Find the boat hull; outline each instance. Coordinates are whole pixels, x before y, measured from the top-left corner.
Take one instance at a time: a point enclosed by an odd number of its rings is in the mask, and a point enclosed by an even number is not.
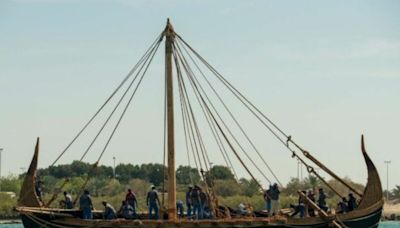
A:
[[[21,217],[24,227],[34,228],[47,227],[51,228],[74,227],[99,227],[103,228],[116,227],[124,228],[131,227],[177,228],[206,227],[255,227],[271,227],[298,228],[313,227],[317,228],[324,227],[331,227],[332,223],[316,218],[310,218],[311,220],[306,224],[298,224],[299,220],[295,219],[286,221],[280,220],[281,221],[272,220],[268,218],[248,218],[225,220],[178,220],[177,222],[173,222],[160,220],[127,220],[123,219],[109,220],[96,219],[90,220],[85,220],[71,216],[71,214],[65,214],[65,218],[62,213],[54,214],[48,211],[46,213],[40,212],[36,213],[32,211],[28,213],[21,213]],[[340,220],[347,227],[354,227],[373,228],[378,227],[382,212],[382,207],[365,216],[350,218],[346,220]]]
[[[98,219],[88,220],[81,219],[81,214],[79,210],[68,210],[43,207],[36,194],[33,186],[35,179],[38,156],[38,141],[35,149],[35,153],[28,172],[25,178],[24,184],[25,188],[21,189],[19,204],[17,209],[20,213],[24,226],[28,228],[45,227],[53,228],[74,227],[100,227],[104,228],[113,227],[152,227],[156,228],[195,227],[290,227],[294,228],[317,227],[332,227],[332,222],[335,221],[343,227],[352,227],[373,228],[378,226],[381,217],[383,204],[384,203],[380,179],[377,171],[373,163],[366,152],[364,145],[364,141],[362,138],[362,153],[366,163],[368,172],[368,181],[359,205],[357,209],[351,212],[345,214],[329,215],[329,218],[315,217],[301,218],[294,218],[286,216],[280,216],[268,218],[264,217],[237,218],[227,219],[201,220],[188,220],[184,219],[174,222],[166,220],[127,220],[123,219],[109,220]],[[101,218],[101,212],[97,211],[94,214],[96,218]]]

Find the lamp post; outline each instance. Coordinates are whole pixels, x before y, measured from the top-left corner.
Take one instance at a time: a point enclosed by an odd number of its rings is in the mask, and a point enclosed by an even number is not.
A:
[[[115,180],[116,178],[115,165],[115,161],[116,157],[114,155],[113,160],[113,176]]]
[[[1,191],[1,187],[2,175],[2,171],[1,173],[2,169],[2,154],[3,148],[0,148],[0,193]]]
[[[387,195],[386,199],[387,197],[387,202],[389,202],[389,165],[391,162],[389,159],[388,161],[384,161],[385,165],[386,163],[387,179],[387,189],[386,187],[387,191]]]

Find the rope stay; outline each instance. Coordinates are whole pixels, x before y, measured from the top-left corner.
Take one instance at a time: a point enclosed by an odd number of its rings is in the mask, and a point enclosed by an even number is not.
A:
[[[235,97],[250,111],[282,144],[292,153],[294,151],[289,147],[289,143],[291,143],[298,149],[302,152],[304,156],[310,160],[316,165],[322,169],[349,189],[354,192],[360,196],[362,196],[362,194],[347,183],[342,179],[335,174],[329,169],[319,161],[315,158],[308,152],[303,149],[297,144],[294,141],[291,136],[288,135],[281,129],[269,118],[260,110],[248,99],[239,91],[227,80],[199,54],[178,34],[176,36],[178,41],[182,42],[184,47],[186,46],[211,72],[215,75],[217,79],[222,82]],[[317,177],[322,180],[319,175]],[[267,122],[270,124],[268,126]]]
[[[227,153],[215,127],[208,114],[204,109],[203,105],[200,102],[200,106],[202,111],[205,116],[207,123],[210,129],[218,147],[220,151],[227,166],[228,167],[231,169],[236,179],[238,180],[236,172],[233,168],[233,166],[228,156],[228,159],[225,154]],[[177,57],[179,57],[179,61],[177,58],[177,62],[178,61],[182,64],[186,72],[186,67],[183,65],[182,60],[180,56]],[[209,161],[210,161],[209,157],[208,160]]]
[[[246,156],[252,163],[266,180],[271,184],[271,183],[270,179],[266,176],[256,164],[253,160],[240,144],[237,139],[229,129],[227,125],[223,119],[220,115],[207,94],[197,79],[191,73],[190,78],[193,83],[193,85],[198,85],[196,89],[200,88],[210,105],[219,118],[223,124],[240,148],[245,154]],[[270,171],[272,171],[270,167],[269,166],[258,151],[254,144],[250,139],[246,133],[244,131],[242,127],[232,113],[225,103],[218,94],[213,87],[209,84],[212,89],[217,96],[220,101],[233,120],[239,128],[248,141],[252,146],[255,150],[259,156],[264,162],[264,163]],[[195,64],[197,68],[198,68],[200,72],[207,81],[209,83],[204,74],[199,68],[196,64]],[[281,183],[274,173],[272,172],[272,173],[278,182]],[[186,61],[186,63],[189,69],[189,66]],[[189,57],[191,57],[190,54]],[[200,95],[200,90],[199,93]]]
[[[138,89],[147,71],[147,70],[151,63],[156,53],[161,42],[161,38],[151,53],[151,57],[149,54],[149,61],[146,60],[142,65],[146,65],[145,69],[141,75],[139,80],[131,95],[122,112],[109,137],[100,154],[97,160],[94,164],[86,179],[86,180],[82,186],[79,193],[73,203],[75,205],[77,201],[79,196],[82,194],[88,183],[90,179],[93,175],[101,159],[109,145],[125,114],[127,110],[130,105],[132,100]]]
[[[196,132],[197,132],[199,136],[199,140],[203,149],[202,152],[205,156],[207,159],[207,161],[211,167],[211,163],[207,152],[205,148],[203,140],[202,140],[200,132],[196,120],[195,124]],[[188,97],[185,84],[180,70],[180,66],[178,67],[179,71],[178,76],[183,89],[181,90],[185,91],[186,97]],[[206,170],[209,174],[208,178],[210,179],[210,184],[214,185],[213,184],[213,179],[214,179],[211,172],[209,172],[209,169],[207,165]],[[187,68],[181,59],[180,55],[179,57],[179,52],[177,52],[177,55],[180,60],[175,60],[181,63],[187,73],[188,73]],[[208,121],[208,116],[203,107],[201,102],[198,100],[199,103],[205,117],[206,121]],[[208,123],[209,126],[214,137],[215,137],[215,133],[214,135],[212,124]],[[232,165],[232,169],[234,173],[235,179],[237,179],[236,171],[234,170]],[[193,115],[193,110],[190,105],[191,114],[192,113]],[[218,146],[218,139],[216,139],[217,144]],[[229,165],[227,162],[227,166],[229,167]],[[202,171],[202,175],[204,175],[203,173]],[[197,96],[196,92],[195,95]],[[222,150],[221,153],[223,154]]]
[[[265,160],[253,142],[248,135],[244,130],[242,126],[238,121],[221,97],[217,91],[212,85],[205,75],[196,62],[187,50],[184,45],[182,45],[182,49],[184,50],[198,70],[211,89],[223,106],[242,133],[251,146],[268,169],[280,186],[284,186],[282,184],[275,174],[270,166]],[[204,92],[204,90],[196,77],[192,77],[198,82],[196,83],[200,85],[200,88],[206,96],[207,100],[209,100],[209,99],[206,92]],[[269,183],[271,184],[270,180]]]
[[[65,148],[57,157],[54,161],[49,167],[53,167],[72,145],[80,136],[92,122],[103,109],[119,90],[125,83],[133,74],[136,70],[137,68],[148,55],[148,54],[157,43],[162,41],[163,37],[163,33],[161,33],[157,38],[150,46],[146,51],[144,54],[135,65],[128,73],[121,82],[106,100],[95,113],[86,123],[83,127],[75,136],[71,141]]]
[[[216,109],[215,107],[210,100],[207,95],[203,89],[204,95],[216,114],[227,131],[242,151],[264,178],[270,183],[272,183],[271,182],[268,177],[265,176],[265,175],[250,156],[239,142],[227,125]],[[199,103],[205,106],[208,106],[204,99],[204,98],[199,89],[200,88],[202,89],[201,85],[196,84],[195,80],[193,79],[193,75],[190,74],[189,66],[185,65],[184,65],[187,70],[187,75],[191,84],[192,88],[195,92],[196,94],[196,98],[199,99],[200,97]]]
[[[218,128],[225,139],[227,143],[231,149],[234,152],[238,159],[245,168],[255,182],[262,188],[261,184],[258,181],[251,172],[243,161],[237,153],[235,149],[231,143],[221,127],[210,110],[208,106],[205,106],[205,107],[207,111],[211,116],[214,122]],[[204,99],[203,100],[202,103],[205,104],[204,98],[202,98],[200,95],[200,99]],[[183,80],[179,80],[182,84],[185,82]],[[183,86],[184,90],[186,87]],[[179,72],[178,75],[180,75]]]
[[[79,161],[82,161],[85,157],[102,132],[107,125],[110,120],[126,96],[140,74],[142,72],[143,68],[148,61],[152,59],[149,58],[150,55],[149,55],[141,66],[138,71],[135,75],[133,79],[128,86],[123,94],[120,98],[112,111],[109,115],[106,120],[103,124],[100,129],[87,148],[82,156]],[[155,45],[149,54],[153,53],[153,51],[159,46]],[[143,77],[142,75],[141,79]]]
[[[207,191],[212,191],[213,179],[210,172],[211,162],[190,99],[185,80],[189,85],[203,114],[218,147],[226,164],[234,174],[236,181],[238,179],[225,145],[230,149],[243,167],[260,188],[264,189],[239,154],[237,148],[244,154],[258,172],[271,184],[271,181],[260,168],[239,141],[235,135],[230,129],[212,101],[187,60],[188,57],[213,93],[217,98],[247,141],[277,182],[282,186],[282,184],[236,117],[201,69],[198,63],[193,57],[193,55],[244,105],[268,130],[279,141],[302,163],[306,166],[308,172],[316,176],[334,192],[341,197],[340,193],[336,190],[291,148],[290,144],[294,145],[304,156],[359,196],[363,195],[346,182],[300,146],[249,100],[199,54],[180,36],[174,32],[176,38],[172,44],[173,57],[176,69],[185,142],[188,163],[190,168],[190,152],[192,152],[195,165],[207,187]],[[152,44],[106,100],[75,136],[72,140],[49,167],[54,166],[96,118],[127,82],[132,79],[116,104],[84,152],[79,161],[84,159],[124,100],[126,103],[103,148],[88,175],[81,189],[82,193],[88,183],[115,134],[140,86],[165,35],[164,30]],[[165,191],[166,134],[167,100],[166,84],[165,82],[164,103],[164,133],[163,156],[163,192]],[[55,192],[52,199],[56,198],[59,192]],[[211,178],[211,186],[208,186],[208,178]],[[124,98],[130,93],[128,101]],[[164,207],[164,194],[163,194],[162,203]],[[203,172],[210,173],[208,177]],[[193,180],[189,171],[190,180]],[[79,199],[75,198],[74,204]]]
[[[199,161],[200,167],[200,172],[204,171],[202,166],[201,159],[202,156],[203,160],[204,166],[207,172],[208,170],[208,160],[207,160],[205,155],[204,154],[204,146],[202,146],[202,142],[200,133],[199,132],[196,119],[193,112],[192,106],[188,98],[188,95],[182,79],[182,76],[180,68],[179,63],[176,59],[175,52],[174,53],[174,58],[176,66],[179,89],[182,94],[182,96],[184,99],[186,105],[185,106],[187,111],[187,115],[189,120],[191,132],[192,134],[192,138],[194,141],[196,148],[200,148],[196,149]],[[200,156],[199,150],[201,151],[201,157]],[[193,132],[193,127],[195,130],[195,132]],[[196,137],[198,141],[196,144]]]

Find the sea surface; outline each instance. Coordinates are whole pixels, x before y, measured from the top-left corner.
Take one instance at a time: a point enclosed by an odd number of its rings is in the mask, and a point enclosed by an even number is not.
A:
[[[379,228],[400,228],[400,222],[398,221],[394,222],[384,222],[380,223]],[[23,225],[21,224],[0,224],[0,228],[23,228]]]

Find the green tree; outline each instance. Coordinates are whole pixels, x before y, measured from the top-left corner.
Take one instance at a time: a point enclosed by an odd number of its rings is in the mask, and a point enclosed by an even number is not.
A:
[[[143,175],[144,179],[145,179],[157,186],[158,186],[163,182],[164,178],[164,172],[168,172],[166,171],[166,167],[160,164],[151,163],[149,164],[142,164],[140,167],[141,170],[140,170]]]
[[[239,181],[239,183],[241,187],[242,191],[242,195],[248,196],[250,197],[260,192],[260,188],[257,183],[257,182],[252,179],[250,180],[243,178],[242,177]]]
[[[396,185],[394,189],[392,190],[392,194],[395,199],[400,199],[400,185]]]
[[[213,190],[215,191],[216,195],[224,197],[238,195],[241,193],[241,189],[238,183],[234,180],[215,180],[214,183]]]
[[[179,166],[176,172],[176,176],[177,182],[178,184],[182,184],[186,185],[195,183],[196,185],[200,180],[200,176],[197,170],[198,169],[193,168],[189,166]]]
[[[234,176],[230,169],[227,167],[219,165],[215,165],[210,169],[209,173],[206,173],[207,178],[211,178],[214,180],[234,180]]]
[[[143,173],[138,165],[126,164],[119,164],[116,168],[115,172],[116,172],[117,179],[121,181],[121,183],[128,183],[130,179],[139,178],[143,178],[144,180],[144,173]]]
[[[5,192],[13,192],[17,194],[19,194],[22,182],[22,179],[20,179],[16,176],[9,176],[7,177],[2,177],[0,181],[1,183],[1,190]]]

